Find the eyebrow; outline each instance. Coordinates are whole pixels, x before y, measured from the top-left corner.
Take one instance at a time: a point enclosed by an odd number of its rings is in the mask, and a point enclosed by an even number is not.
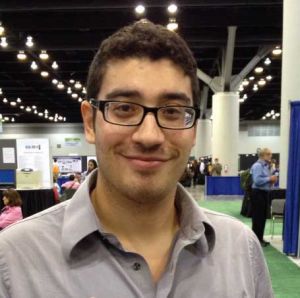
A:
[[[107,94],[105,97],[107,99],[113,99],[117,97],[136,98],[142,98],[143,94],[140,92],[136,90],[124,89],[115,89]],[[183,92],[167,92],[167,91],[160,94],[159,94],[158,98],[160,101],[165,100],[179,100],[183,101],[187,104],[189,104],[193,103],[193,100]]]

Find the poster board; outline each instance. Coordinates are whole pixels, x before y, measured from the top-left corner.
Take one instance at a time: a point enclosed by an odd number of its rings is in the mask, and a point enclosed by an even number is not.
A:
[[[82,172],[82,164],[81,157],[77,156],[67,156],[63,157],[62,156],[58,157],[53,157],[57,159],[57,161],[60,171],[61,174],[67,173],[71,173]]]

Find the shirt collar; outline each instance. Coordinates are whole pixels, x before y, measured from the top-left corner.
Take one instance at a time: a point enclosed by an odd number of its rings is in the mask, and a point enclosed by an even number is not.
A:
[[[96,231],[103,233],[100,222],[99,222],[90,199],[90,191],[96,183],[97,175],[97,170],[94,170],[84,181],[71,199],[67,202],[62,230],[62,247],[64,255],[69,260],[72,251],[79,242]],[[175,203],[180,215],[180,236],[186,244],[191,244],[193,243],[198,247],[201,254],[205,254],[209,252],[213,249],[215,242],[215,231],[213,226],[204,212],[198,205],[190,194],[179,183],[178,185]]]

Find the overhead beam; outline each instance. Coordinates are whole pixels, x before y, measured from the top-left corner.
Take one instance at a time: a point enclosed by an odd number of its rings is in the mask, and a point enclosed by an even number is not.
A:
[[[208,86],[204,86],[201,92],[200,105],[200,119],[203,119],[203,117],[206,113],[207,109],[208,95],[209,88]]]
[[[197,72],[197,77],[202,81],[208,85],[214,93],[222,91],[221,90],[222,86],[216,82],[217,81],[213,78],[212,78],[200,69],[198,67]]]
[[[229,26],[228,29],[228,34],[227,45],[225,55],[224,66],[222,75],[224,82],[224,86],[223,91],[230,91],[230,84],[231,80],[233,63],[234,52],[235,40],[237,26]]]
[[[269,46],[261,47],[258,51],[257,53],[251,60],[242,70],[239,74],[234,77],[231,82],[231,88],[229,88],[233,91],[237,91],[238,88],[243,79],[248,75],[261,60],[271,52],[274,47],[274,44],[273,46]]]

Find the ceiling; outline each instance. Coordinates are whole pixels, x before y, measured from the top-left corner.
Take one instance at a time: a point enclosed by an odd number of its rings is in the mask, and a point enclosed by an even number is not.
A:
[[[9,117],[7,122],[26,123],[51,122],[56,118],[59,123],[65,121],[71,123],[81,122],[79,97],[85,98],[81,88],[77,90],[69,80],[80,81],[84,86],[88,67],[101,41],[118,29],[138,19],[134,11],[136,1],[55,1],[15,1],[1,0],[0,5],[0,20],[5,28],[5,36],[9,45],[5,48],[0,47],[0,87],[2,91],[0,98],[0,111],[2,118]],[[237,26],[232,73],[237,75],[257,53],[263,47],[274,48],[282,43],[282,0],[207,0],[189,1],[177,0],[178,10],[176,17],[179,26],[178,33],[185,39],[195,55],[199,68],[211,77],[219,76],[228,34],[227,26]],[[272,75],[272,80],[255,92],[252,90],[253,82],[257,82],[260,76],[255,74],[255,80],[251,82],[240,95],[247,93],[248,98],[240,105],[240,120],[258,120],[271,110],[280,113],[281,75],[281,55],[275,56],[270,53],[271,64],[265,68],[261,76]],[[167,11],[168,1],[141,1],[146,7],[145,17],[154,22],[167,25],[169,17]],[[20,62],[17,58],[18,50],[25,50],[28,60]],[[47,62],[40,61],[39,55],[41,50],[46,50],[50,57]],[[61,91],[52,82],[53,77],[64,83],[65,88]],[[34,45],[31,49],[25,46],[27,36],[33,36]],[[78,94],[77,99],[66,93],[68,86],[72,88],[72,92]],[[34,72],[30,67],[34,59],[40,68]],[[41,70],[49,71],[49,78],[43,78],[40,74]],[[211,108],[212,91],[210,91],[207,109]],[[56,70],[50,68],[54,60],[60,67]],[[48,118],[44,117],[44,109],[48,110]],[[17,106],[12,106],[10,102],[15,102]],[[247,77],[252,76],[254,72],[250,72]],[[32,106],[36,106],[36,115]],[[28,106],[32,111],[25,111]],[[37,114],[43,112],[43,117]],[[263,65],[264,58],[259,64]],[[17,98],[22,99],[19,104]],[[5,97],[7,102],[2,102]],[[205,84],[201,83],[202,89]]]

